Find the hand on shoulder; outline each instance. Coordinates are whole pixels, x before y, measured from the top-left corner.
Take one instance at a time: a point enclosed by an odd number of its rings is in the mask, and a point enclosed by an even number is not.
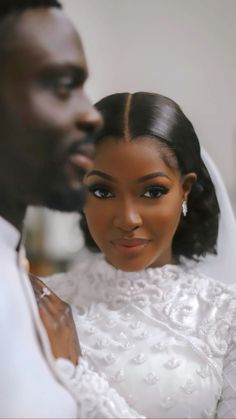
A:
[[[50,290],[40,279],[30,273],[29,275],[38,306],[40,316],[49,338],[53,355],[57,358],[65,358],[71,361],[75,366],[78,362],[78,360],[81,353],[78,337],[72,314],[71,307]]]

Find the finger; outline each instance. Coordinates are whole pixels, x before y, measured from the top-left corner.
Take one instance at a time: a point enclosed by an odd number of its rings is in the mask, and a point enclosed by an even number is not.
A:
[[[32,274],[29,274],[29,277],[31,281],[31,283],[34,289],[36,289],[42,292],[43,293],[45,293],[45,290],[48,289],[48,290],[52,296],[56,296],[47,286],[47,285],[42,282],[39,278]]]
[[[47,297],[50,295],[50,299],[49,297],[48,302],[50,301],[51,302],[57,304],[57,308],[60,309],[60,308],[63,309],[65,302],[62,300],[49,288],[37,277],[34,275],[30,274],[31,284],[32,282],[33,287],[42,292],[43,296]],[[50,293],[51,294],[48,293],[46,292],[46,288]]]
[[[70,306],[66,304],[64,304],[63,308],[58,309],[53,302],[50,301],[50,295],[49,298],[43,297],[45,298],[39,298],[38,303],[39,310],[41,310],[46,317],[47,314],[48,318],[48,321],[52,320],[53,322],[57,323],[58,327],[70,327],[74,322]]]
[[[47,299],[51,294],[50,290],[47,287],[39,288],[35,283],[31,285],[33,286],[32,287],[38,304],[42,300],[44,300],[45,303],[47,300]]]
[[[37,303],[40,301],[42,292],[35,284],[32,284],[32,288],[36,298]]]
[[[40,307],[43,307],[45,311],[47,311],[54,320],[61,323],[65,325],[69,325],[71,321],[73,322],[71,310],[70,306],[59,298],[37,277],[31,274],[30,275],[31,281],[35,294],[38,305],[40,304]]]
[[[36,287],[40,289],[40,288],[42,289],[45,285],[38,277],[30,273],[28,275],[33,286],[34,285]]]
[[[49,312],[46,306],[40,302],[39,307],[38,305],[40,317],[48,333],[51,334],[51,332],[55,332],[54,333],[60,328],[60,324],[58,320],[53,316],[51,315],[50,310]]]
[[[67,303],[54,301],[49,294],[39,298],[40,303],[44,306],[44,308],[48,310],[48,311],[54,318],[62,321],[65,318],[70,318],[72,317],[71,310],[70,306]]]
[[[64,302],[58,297],[37,277],[31,274],[29,275],[31,282],[32,286],[36,296],[36,299],[39,300],[45,298],[45,304],[48,304],[48,308],[50,309],[50,305],[52,309],[54,304],[55,306],[56,304],[57,309],[63,308],[63,306]]]
[[[43,305],[40,309],[40,316],[44,326],[47,332],[50,342],[52,351],[55,357],[64,357],[69,359],[76,365],[81,352],[78,337],[74,323],[70,322],[70,325],[64,325],[60,322],[54,320]]]

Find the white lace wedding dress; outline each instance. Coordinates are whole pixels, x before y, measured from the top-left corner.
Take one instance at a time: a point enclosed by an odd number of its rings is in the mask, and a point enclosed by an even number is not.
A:
[[[167,265],[161,268],[150,268],[137,273],[125,273],[114,268],[105,261],[102,254],[95,255],[84,249],[80,255],[74,267],[69,273],[55,275],[44,280],[59,296],[73,306],[75,320],[79,335],[84,357],[80,367],[87,373],[88,387],[87,394],[80,392],[79,384],[81,376],[74,380],[74,393],[78,400],[83,400],[88,409],[98,403],[90,389],[92,385],[94,370],[101,376],[101,386],[97,380],[95,385],[100,393],[102,401],[108,395],[110,405],[119,403],[120,394],[121,411],[129,417],[166,418],[236,418],[236,289],[199,273],[197,263],[182,259],[180,265]],[[106,417],[121,417],[115,407]]]

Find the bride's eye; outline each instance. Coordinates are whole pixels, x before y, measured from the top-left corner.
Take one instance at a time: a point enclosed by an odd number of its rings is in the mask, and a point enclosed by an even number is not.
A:
[[[149,198],[149,199],[153,199],[161,197],[163,195],[167,194],[169,190],[166,187],[162,186],[151,186],[147,188],[146,188],[143,194],[142,193],[142,197]]]
[[[114,195],[107,187],[97,185],[93,185],[89,187],[88,186],[88,191],[95,197],[99,199],[109,199],[115,196]]]

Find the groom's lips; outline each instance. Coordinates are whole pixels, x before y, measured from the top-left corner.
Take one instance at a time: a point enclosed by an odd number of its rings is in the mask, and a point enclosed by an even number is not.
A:
[[[87,171],[91,170],[93,166],[93,162],[90,157],[87,156],[78,152],[79,153],[74,153],[69,156],[65,164],[65,172],[68,179],[69,183],[72,188],[80,188],[82,183],[83,178]]]
[[[84,170],[85,172],[89,170],[93,167],[93,161],[87,156],[83,154],[77,153],[75,153],[70,156],[68,160],[69,163],[76,168],[79,168]]]
[[[66,176],[70,186],[73,188],[80,188],[84,177],[87,172],[92,169],[93,165],[94,145],[93,138],[90,134],[86,136],[79,136],[70,142],[70,145],[67,150],[66,155],[64,167]]]

